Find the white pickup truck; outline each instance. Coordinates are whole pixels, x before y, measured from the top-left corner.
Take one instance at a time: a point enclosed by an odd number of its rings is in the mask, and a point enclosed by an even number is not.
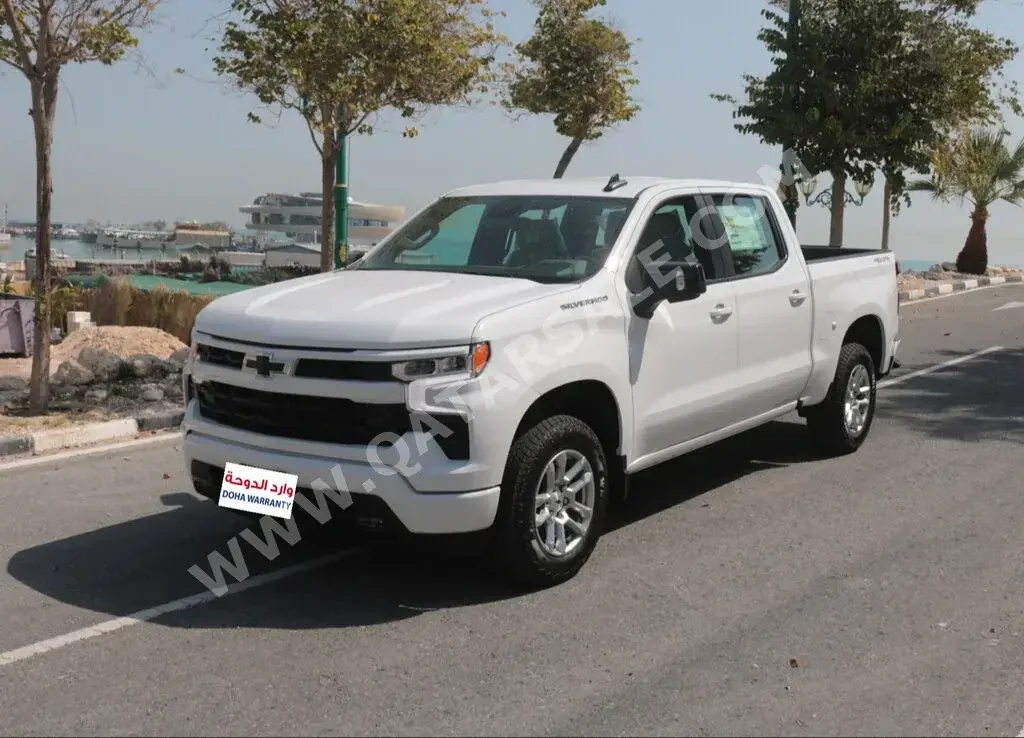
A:
[[[197,492],[220,502],[227,464],[293,475],[299,494],[344,480],[349,497],[344,519],[424,535],[484,532],[495,558],[531,586],[548,586],[574,577],[589,557],[603,528],[610,500],[621,500],[633,473],[796,411],[808,422],[808,439],[832,455],[853,452],[866,440],[875,410],[876,380],[891,371],[899,345],[897,264],[891,252],[801,246],[776,194],[770,187],[727,182],[614,177],[608,179],[514,181],[462,188],[436,199],[349,268],[223,296],[197,317],[184,378],[187,402],[183,449]]]

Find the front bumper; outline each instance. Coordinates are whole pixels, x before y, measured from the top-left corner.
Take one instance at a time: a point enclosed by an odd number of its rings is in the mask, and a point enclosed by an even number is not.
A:
[[[219,495],[220,479],[214,477],[229,462],[285,472],[298,475],[298,489],[308,491],[317,480],[336,490],[343,486],[358,504],[365,505],[367,498],[378,498],[406,531],[416,534],[457,534],[485,530],[494,523],[500,496],[500,486],[465,492],[417,492],[401,473],[385,474],[364,462],[332,459],[291,452],[275,451],[219,438],[186,428],[183,446],[187,469],[192,470],[197,491],[209,497],[213,485]]]

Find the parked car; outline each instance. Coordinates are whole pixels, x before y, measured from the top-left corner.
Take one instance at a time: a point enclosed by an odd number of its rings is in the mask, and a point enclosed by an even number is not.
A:
[[[292,475],[300,492],[343,475],[352,503],[343,514],[366,525],[387,525],[421,535],[487,532],[496,556],[513,575],[536,587],[565,581],[579,572],[598,542],[611,499],[624,499],[628,480],[638,471],[797,411],[810,427],[809,440],[833,455],[854,452],[866,441],[875,412],[877,379],[891,371],[900,342],[895,257],[887,251],[801,246],[774,189],[756,184],[617,177],[602,179],[516,181],[468,187],[440,196],[349,268],[221,297],[199,313],[184,378],[187,400],[183,452],[197,491],[223,504],[227,466]],[[404,464],[375,459],[411,453]]]

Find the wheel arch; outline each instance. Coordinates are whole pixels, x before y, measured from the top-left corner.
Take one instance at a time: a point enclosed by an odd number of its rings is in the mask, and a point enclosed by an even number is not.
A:
[[[885,332],[881,318],[872,313],[861,316],[854,320],[845,333],[840,348],[850,343],[858,343],[864,346],[870,355],[875,365],[876,379],[884,368],[883,364],[885,352]]]
[[[622,499],[625,495],[624,473],[625,467],[623,413],[615,394],[605,382],[594,379],[574,381],[554,387],[540,395],[526,410],[515,431],[514,438],[518,437],[545,418],[560,414],[567,414],[578,418],[589,425],[601,441],[609,466],[609,472],[612,477],[612,489],[613,499]]]

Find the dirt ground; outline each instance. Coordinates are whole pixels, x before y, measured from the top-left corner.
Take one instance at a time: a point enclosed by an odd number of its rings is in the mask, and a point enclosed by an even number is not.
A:
[[[185,345],[176,338],[158,329],[145,327],[130,327],[105,326],[80,329],[71,334],[61,343],[51,347],[51,357],[50,372],[55,373],[62,362],[69,359],[76,359],[86,346],[107,350],[123,358],[136,354],[150,354],[165,359]],[[0,376],[30,376],[32,358],[0,358]]]
[[[67,427],[82,424],[101,422],[114,419],[117,417],[102,410],[95,409],[87,411],[70,413],[66,411],[56,412],[50,415],[33,417],[9,416],[0,412],[0,438],[25,435],[41,431]]]

